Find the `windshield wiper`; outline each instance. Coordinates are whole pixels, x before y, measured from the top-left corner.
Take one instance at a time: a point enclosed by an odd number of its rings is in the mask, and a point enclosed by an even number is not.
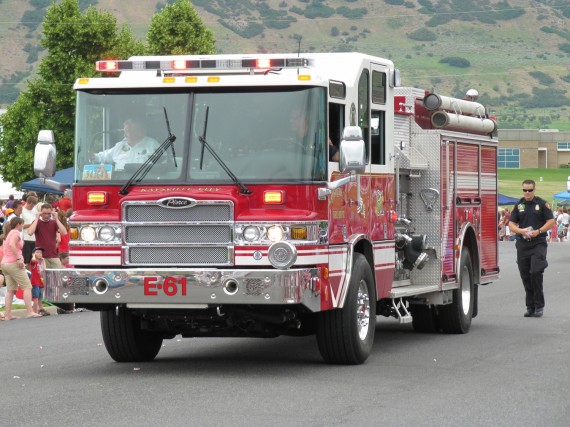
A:
[[[214,158],[234,182],[234,183],[240,187],[240,193],[245,194],[252,194],[252,190],[250,190],[243,184],[239,180],[233,172],[229,168],[226,164],[217,154],[209,144],[206,139],[206,134],[208,121],[209,105],[206,109],[205,117],[204,128],[202,136],[197,137],[202,145],[200,159],[200,170],[204,169],[203,168],[204,149],[207,149],[208,151]]]
[[[167,112],[165,107],[163,107],[164,111],[167,128],[169,134],[164,141],[134,173],[121,189],[118,194],[124,195],[128,194],[128,188],[136,181],[137,183],[141,181],[158,161],[170,145],[173,155],[175,168],[177,167],[174,148],[173,144],[177,137],[171,133]]]

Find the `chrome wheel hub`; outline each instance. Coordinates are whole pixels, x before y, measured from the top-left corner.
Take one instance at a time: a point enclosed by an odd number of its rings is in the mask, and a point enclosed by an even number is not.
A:
[[[359,284],[356,305],[356,316],[359,339],[365,340],[368,334],[368,329],[370,325],[370,298],[367,285],[365,281],[361,280]]]

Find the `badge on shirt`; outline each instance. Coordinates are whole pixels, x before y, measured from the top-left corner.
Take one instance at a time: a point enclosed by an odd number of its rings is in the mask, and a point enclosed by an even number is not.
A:
[[[525,205],[523,204],[518,204],[517,208],[519,212],[524,212],[525,209]]]
[[[535,209],[536,211],[540,211],[540,207],[537,203],[537,205],[535,205]]]

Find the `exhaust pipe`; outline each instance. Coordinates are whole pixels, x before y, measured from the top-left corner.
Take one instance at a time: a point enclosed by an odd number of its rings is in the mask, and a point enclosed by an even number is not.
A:
[[[228,279],[224,284],[224,288],[223,288],[225,293],[230,296],[234,295],[238,292],[239,288],[238,283],[235,279]]]
[[[109,285],[106,279],[102,278],[97,278],[93,283],[93,287],[92,285],[93,290],[96,294],[101,295],[105,294],[108,290],[109,289]]]

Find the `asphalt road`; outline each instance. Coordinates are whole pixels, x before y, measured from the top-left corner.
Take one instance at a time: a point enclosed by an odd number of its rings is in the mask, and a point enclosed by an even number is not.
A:
[[[413,332],[411,325],[384,318],[378,320],[373,354],[363,366],[328,366],[321,361],[314,337],[266,339],[175,339],[167,341],[154,363],[118,364],[109,358],[102,343],[98,313],[88,312],[0,323],[0,424],[7,426],[157,426],[380,426],[570,426],[570,243],[554,243],[549,246],[549,264],[545,283],[547,304],[544,318],[523,318],[524,294],[515,263],[514,243],[502,242],[500,246],[502,272],[500,281],[480,289],[480,312],[467,335],[420,334]]]

